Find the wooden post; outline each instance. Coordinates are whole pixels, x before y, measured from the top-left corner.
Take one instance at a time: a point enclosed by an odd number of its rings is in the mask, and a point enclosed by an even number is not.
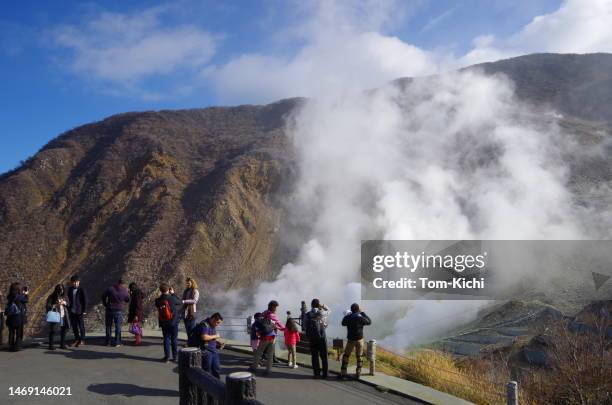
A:
[[[221,381],[209,373],[198,367],[191,367],[188,372],[188,377],[192,384],[198,388],[199,401],[198,405],[211,405],[224,402],[223,400],[225,396],[225,384]]]
[[[235,372],[230,374],[226,377],[225,390],[226,388],[225,397],[225,405],[240,405],[243,400],[256,399],[256,383],[253,374],[246,372]]]
[[[370,369],[370,375],[375,375],[376,352],[376,340],[371,340],[367,342],[367,357],[369,361]]]
[[[179,385],[180,405],[198,405],[198,390],[196,386],[190,383],[187,373],[191,367],[201,367],[201,352],[199,348],[190,347],[188,348],[184,348],[179,351],[179,360],[178,364],[179,376]]]
[[[518,383],[515,381],[509,381],[507,385],[507,405],[518,405]]]

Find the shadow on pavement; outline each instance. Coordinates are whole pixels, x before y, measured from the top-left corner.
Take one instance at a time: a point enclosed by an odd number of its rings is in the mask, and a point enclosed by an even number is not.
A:
[[[250,357],[238,356],[224,352],[221,356],[221,373],[225,375],[235,372],[243,371],[247,371],[251,363]],[[268,376],[264,375],[265,368],[260,368],[254,373],[256,378],[277,379],[284,379],[299,380],[312,379],[312,376],[297,372],[293,372],[293,370],[284,365],[279,366],[275,365]]]
[[[116,383],[106,383],[104,384],[92,384],[88,386],[87,390],[96,393],[106,395],[120,395],[128,397],[138,396],[161,397],[178,397],[179,395],[178,391],[173,390],[145,387],[132,384]]]
[[[131,339],[122,339],[122,346],[129,347],[140,347],[159,346],[163,346],[163,341],[159,340],[160,341],[150,341],[148,337],[143,337],[142,343],[138,346],[134,346],[134,341]],[[103,337],[99,337],[95,337],[87,338],[86,341],[86,345],[91,346],[106,346],[106,339]]]
[[[85,360],[117,359],[122,359],[155,362],[160,362],[160,360],[156,358],[132,355],[119,352],[100,352],[91,350],[79,349],[74,350],[64,351],[45,351],[46,354],[57,355],[62,355],[70,359]]]

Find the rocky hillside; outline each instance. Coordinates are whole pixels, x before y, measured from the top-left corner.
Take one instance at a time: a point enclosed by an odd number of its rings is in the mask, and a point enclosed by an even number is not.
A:
[[[284,131],[284,118],[302,101],[291,99],[264,106],[247,106],[122,114],[72,130],[53,140],[20,167],[0,176],[0,286],[4,291],[10,281],[21,280],[30,286],[33,317],[41,318],[43,299],[57,283],[64,282],[74,273],[79,272],[96,305],[104,288],[120,277],[140,283],[152,299],[157,284],[163,279],[181,286],[188,275],[208,284],[215,283],[224,289],[249,285],[272,276],[290,255],[283,250],[278,230],[283,221],[282,197],[290,186],[293,169],[292,147]],[[554,108],[566,116],[560,123],[585,142],[602,142],[610,138],[609,124],[612,120],[612,55],[546,55],[521,57],[475,67],[489,74],[503,73],[515,81],[517,94],[526,101]],[[612,164],[606,155],[573,163],[577,192],[584,183],[612,184]]]
[[[43,299],[57,283],[64,282],[74,273],[80,274],[96,304],[104,288],[120,278],[140,283],[151,296],[160,281],[165,280],[182,286],[187,275],[228,288],[247,285],[270,276],[280,253],[277,232],[282,212],[274,197],[290,169],[291,153],[282,130],[284,115],[297,104],[290,100],[263,107],[253,106],[123,114],[72,130],[53,140],[21,167],[0,177],[0,285],[3,291],[11,280],[22,280],[30,286],[33,318],[39,320]]]

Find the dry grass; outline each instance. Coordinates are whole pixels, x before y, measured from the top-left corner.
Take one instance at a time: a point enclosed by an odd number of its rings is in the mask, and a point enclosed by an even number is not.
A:
[[[391,352],[379,347],[377,351],[377,371],[419,383],[478,404],[505,404],[505,386],[509,380],[514,379],[519,382],[519,393],[520,403],[529,405],[544,404],[578,404],[587,405],[612,404],[612,343],[608,335],[612,324],[609,313],[581,320],[589,329],[575,332],[567,322],[556,322],[541,329],[550,342],[547,352],[550,365],[546,368],[535,368],[522,363],[514,355],[514,360],[508,361],[514,353],[498,353],[487,358],[474,358],[461,360],[440,351],[425,350],[403,355]],[[528,343],[523,341],[514,350]]]
[[[413,381],[467,400],[479,404],[504,404],[504,381],[491,381],[490,374],[485,372],[485,368],[480,368],[465,364],[461,364],[449,354],[428,350],[415,353],[409,356],[402,356],[379,348],[377,352],[377,368],[382,372]]]

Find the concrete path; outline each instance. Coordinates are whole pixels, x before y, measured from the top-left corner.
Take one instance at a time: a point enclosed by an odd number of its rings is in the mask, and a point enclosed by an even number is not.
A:
[[[146,338],[141,347],[123,346],[119,348],[101,346],[101,339],[90,340],[88,345],[77,349],[49,351],[43,346],[31,348],[15,353],[0,351],[0,404],[12,405],[63,404],[69,405],[76,404],[101,405],[144,404],[149,405],[178,404],[178,377],[175,363],[164,364],[159,361],[163,354],[160,340],[156,338]],[[272,375],[268,377],[257,376],[257,387],[258,399],[269,405],[306,404],[368,405],[373,404],[412,404],[419,403],[390,393],[380,392],[375,388],[355,381],[315,380],[311,379],[311,370],[303,368],[295,370],[280,366],[274,368]],[[9,396],[9,387],[70,387],[72,396],[57,397],[29,396]],[[223,373],[247,369],[250,355],[224,350],[222,356]]]

